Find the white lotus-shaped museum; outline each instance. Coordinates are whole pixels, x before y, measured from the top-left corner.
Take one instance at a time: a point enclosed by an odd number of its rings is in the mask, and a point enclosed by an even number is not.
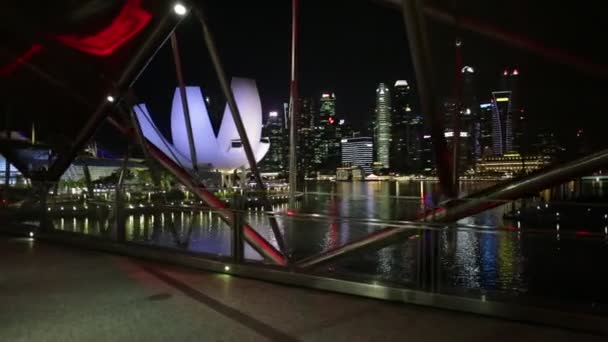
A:
[[[200,87],[194,86],[189,86],[185,89],[195,145],[197,163],[198,167],[228,171],[240,168],[250,168],[230,109],[226,104],[218,135],[215,135],[207,109],[204,95]],[[187,168],[191,168],[193,164],[190,157],[190,153],[187,130],[179,88],[176,88],[172,102],[171,123],[172,144],[165,139],[152,120],[144,102],[133,107],[136,114],[144,136],[153,144],[176,162]],[[262,127],[262,115],[261,102],[255,80],[240,78],[233,78],[231,85],[240,114],[256,159],[258,163],[268,152],[270,145],[267,139],[263,142],[261,137]]]

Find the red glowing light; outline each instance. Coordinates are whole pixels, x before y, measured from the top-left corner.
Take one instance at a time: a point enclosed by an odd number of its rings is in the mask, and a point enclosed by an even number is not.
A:
[[[331,117],[329,117],[328,121],[330,124],[334,124],[335,120]]]
[[[22,64],[23,64],[34,55],[42,51],[43,47],[41,44],[33,44],[29,49],[19,56],[13,61],[1,67],[0,68],[0,76],[3,77],[9,76],[11,74]]]
[[[289,216],[293,216],[298,214],[297,210],[295,210],[289,209],[291,210],[287,210],[286,213]]]
[[[503,72],[503,75],[506,76],[508,75],[508,70],[505,69]]]
[[[111,54],[117,49],[143,29],[151,19],[152,15],[148,12],[140,7],[141,0],[127,0],[116,18],[105,28],[93,35],[82,37],[73,34],[56,36],[56,39],[63,44],[71,47],[83,52],[100,56],[105,56]]]
[[[518,75],[519,73],[517,69],[514,69],[512,73],[512,75]]]
[[[581,236],[587,236],[592,235],[592,232],[584,230],[578,230],[580,231],[576,231],[575,234]]]

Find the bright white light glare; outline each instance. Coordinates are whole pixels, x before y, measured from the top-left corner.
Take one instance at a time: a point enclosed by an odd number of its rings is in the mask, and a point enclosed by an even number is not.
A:
[[[461,70],[462,73],[472,73],[470,74],[474,73],[474,68],[473,68],[469,66],[464,66]]]
[[[107,101],[112,103],[116,100],[115,99],[112,95],[108,95],[106,99],[107,99]]]
[[[225,271],[230,271],[230,266],[226,265],[224,268]]]
[[[34,235],[34,232],[30,231],[29,233],[29,237],[32,237],[33,239]]]
[[[269,114],[270,117],[278,117],[278,112],[276,111],[271,111]]]
[[[178,15],[182,16],[186,14],[187,13],[187,9],[186,8],[183,4],[179,3],[178,3],[174,5],[174,12]]]

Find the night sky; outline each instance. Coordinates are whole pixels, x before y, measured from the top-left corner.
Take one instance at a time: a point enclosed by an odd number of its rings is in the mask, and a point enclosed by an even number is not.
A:
[[[301,0],[300,85],[302,95],[317,97],[324,91],[335,92],[337,99],[337,114],[361,129],[367,126],[373,112],[375,89],[379,81],[393,84],[396,79],[407,79],[416,88],[401,14],[396,10],[368,0]],[[440,98],[452,94],[455,57],[453,43],[456,35],[464,40],[464,63],[475,68],[477,75],[477,92],[482,102],[498,84],[499,74],[506,68],[518,68],[523,101],[532,129],[553,129],[563,139],[574,136],[576,128],[583,128],[592,142],[603,145],[602,135],[608,122],[603,97],[607,89],[605,75],[583,73],[569,66],[556,63],[540,56],[498,43],[474,33],[466,32],[429,20],[436,79]],[[257,79],[265,113],[281,108],[281,104],[288,101],[290,62],[290,0],[264,2],[244,1],[207,1],[209,19],[228,75]],[[508,2],[468,1],[433,1],[436,6],[457,12],[480,21],[562,50],[599,64],[605,63],[608,56],[601,47],[607,27],[598,3],[575,8],[563,6],[553,1],[517,1]],[[152,114],[164,131],[168,132],[169,107],[176,82],[169,48],[165,46],[135,86],[141,100],[149,104]],[[207,93],[223,102],[204,44],[199,25],[188,18],[177,31],[188,85],[202,85]]]

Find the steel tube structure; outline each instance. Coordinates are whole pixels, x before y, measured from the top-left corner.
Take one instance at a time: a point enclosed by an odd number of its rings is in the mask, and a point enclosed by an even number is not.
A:
[[[455,44],[455,55],[456,59],[455,74],[455,93],[456,105],[454,115],[452,144],[453,152],[452,183],[454,186],[456,198],[458,196],[459,184],[459,172],[460,160],[459,156],[461,152],[460,149],[460,134],[461,130],[460,127],[461,111],[463,107],[463,79],[462,70],[463,64],[462,47],[462,43],[457,36]]]
[[[183,111],[188,139],[190,155],[193,169],[196,175],[198,168],[196,150],[193,133],[190,114],[184,80],[183,77],[181,61],[177,39],[175,31],[173,32],[170,38],[174,63],[179,87],[180,95]]]
[[[291,47],[291,72],[289,118],[290,118],[289,135],[289,208],[295,208],[295,196],[297,184],[297,172],[296,149],[296,145],[297,141],[296,136],[296,124],[298,116],[298,98],[297,63],[298,14],[299,0],[292,0],[292,24]]]
[[[119,78],[116,82],[115,88],[118,92],[115,97],[119,101],[122,95],[120,92],[131,87],[134,82],[156,54],[168,37],[166,34],[172,32],[176,24],[174,20],[171,21],[172,13],[168,11],[144,42],[123,70]],[[94,111],[68,150],[58,156],[54,163],[50,166],[46,176],[47,180],[57,180],[67,169],[76,156],[90,139],[103,121],[108,115],[110,104],[103,95],[103,98]]]
[[[396,227],[388,227],[357,240],[355,240],[341,246],[299,261],[294,266],[305,269],[328,263],[355,253],[362,253],[366,251],[371,251],[376,250],[394,243],[405,237],[415,234],[420,227],[413,224],[409,225]]]
[[[135,102],[131,100],[134,96],[130,93],[129,99],[126,103],[128,108],[124,109],[126,111],[126,115],[129,119],[133,128],[134,128],[137,141],[141,149],[149,169],[154,185],[158,187],[160,186],[160,176],[156,167],[152,161],[150,157],[145,138],[142,131],[136,115],[132,108],[134,107],[129,104]]]
[[[193,181],[191,175],[184,169],[168,157],[160,150],[146,140],[145,143],[151,157],[158,161],[162,166],[174,176],[194,194],[217,212],[220,216],[228,225],[232,225],[234,221],[234,217],[229,208],[201,185]],[[259,253],[266,259],[275,264],[285,266],[287,265],[287,260],[284,255],[269,243],[250,226],[243,221],[243,235],[246,241]],[[115,120],[110,116],[108,120],[118,131],[132,139],[134,138],[134,132]]]
[[[437,103],[432,95],[436,92],[435,82],[432,71],[432,60],[426,34],[425,24],[422,12],[422,7],[419,0],[402,0],[402,12],[406,28],[406,32],[409,43],[409,48],[415,72],[421,106],[426,120],[430,121],[431,133],[431,138],[435,154],[439,179],[443,194],[449,198],[453,198],[456,192],[454,183],[452,181],[452,170],[455,161],[451,161],[451,155],[448,150],[444,133],[444,127]]]
[[[446,207],[434,213],[434,218],[430,221],[441,222],[451,222],[476,214],[503,204],[507,201],[516,199],[526,194],[541,191],[554,185],[568,181],[574,178],[583,176],[608,165],[608,148],[601,151],[574,161],[567,163],[558,165],[555,167],[508,182],[502,183],[490,188],[455,201],[454,205],[447,204]]]
[[[255,178],[258,187],[260,191],[260,195],[265,212],[272,212],[272,208],[269,203],[267,197],[266,188],[261,177],[253,151],[237,105],[231,88],[220,60],[214,39],[201,8],[203,6],[199,6],[195,11],[203,30],[204,39],[221,87],[233,117],[234,122],[240,137],[242,145],[248,161],[250,169]],[[270,213],[269,220],[274,235],[281,252],[285,253],[286,249],[284,241],[275,218]]]

